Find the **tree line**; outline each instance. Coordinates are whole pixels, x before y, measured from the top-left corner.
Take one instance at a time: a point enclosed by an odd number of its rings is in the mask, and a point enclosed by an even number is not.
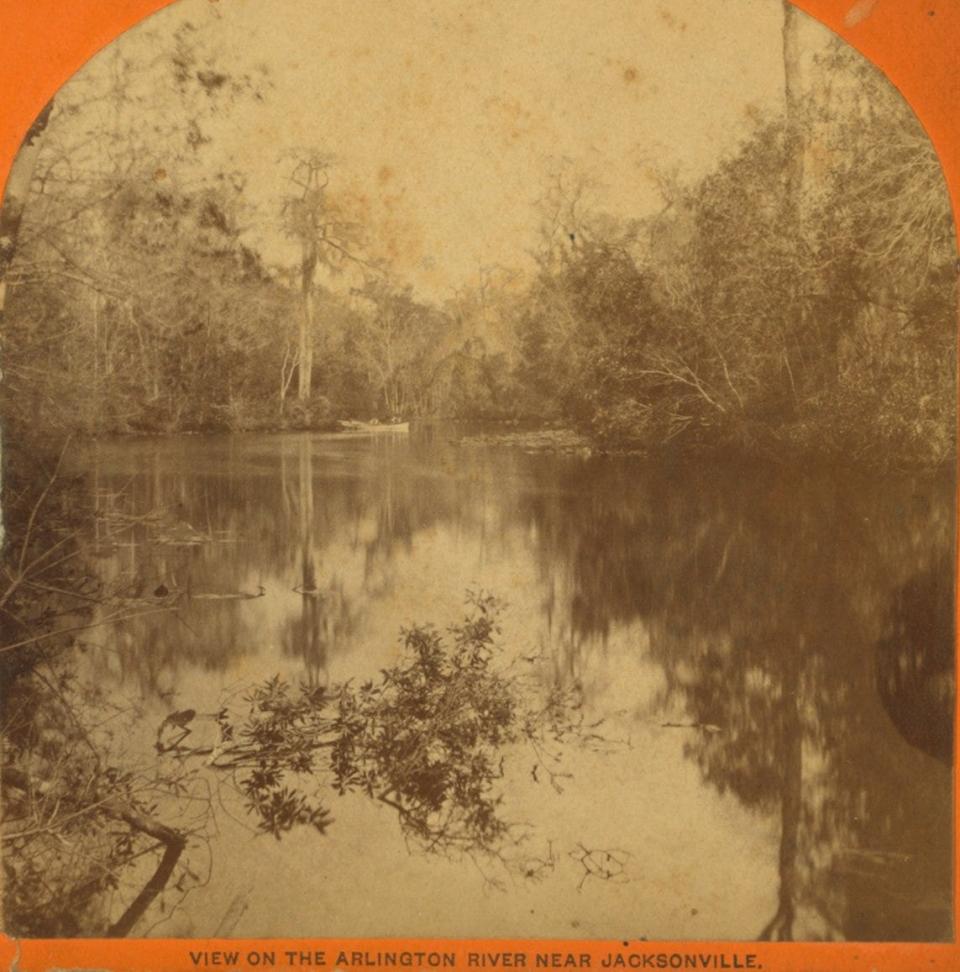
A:
[[[784,113],[757,119],[736,152],[693,184],[661,175],[662,212],[636,220],[602,211],[588,175],[563,162],[547,175],[534,212],[539,222],[533,269],[487,266],[445,299],[425,299],[370,251],[370,230],[343,192],[344,175],[326,150],[305,146],[281,158],[288,189],[269,216],[299,256],[287,266],[276,266],[251,242],[250,225],[261,219],[244,176],[212,165],[213,115],[236,111],[244,100],[269,98],[269,76],[231,76],[220,69],[201,32],[185,24],[149,70],[123,60],[57,97],[22,151],[4,209],[9,253],[5,256],[4,409],[13,424],[87,433],[335,427],[337,419],[415,417],[524,420],[577,427],[603,448],[618,450],[742,449],[760,455],[821,453],[897,465],[937,465],[948,461],[954,449],[955,241],[949,202],[936,154],[913,113],[880,74],[839,41],[816,59],[816,84],[799,86],[795,8],[784,4]],[[158,74],[167,81],[162,110],[154,94]]]

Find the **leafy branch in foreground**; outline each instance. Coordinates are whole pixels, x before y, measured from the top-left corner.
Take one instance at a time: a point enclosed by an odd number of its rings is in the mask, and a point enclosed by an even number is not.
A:
[[[523,744],[532,745],[537,762],[560,760],[557,745],[573,739],[592,746],[604,740],[582,725],[575,696],[557,688],[547,690],[500,661],[497,641],[502,606],[493,595],[470,595],[466,617],[443,633],[425,624],[402,631],[403,654],[396,664],[381,671],[379,679],[324,688],[291,685],[277,676],[253,688],[244,698],[246,710],[235,714],[226,708],[216,715],[220,741],[212,748],[166,747],[179,755],[207,755],[212,767],[230,772],[262,830],[278,838],[297,825],[312,826],[323,834],[333,819],[324,801],[329,794],[359,793],[393,808],[405,835],[426,852],[500,854],[504,845],[522,840],[502,812],[505,763]]]
[[[489,848],[505,835],[507,826],[498,815],[499,798],[493,785],[503,774],[503,747],[517,741],[522,703],[515,682],[493,669],[498,603],[492,598],[476,598],[473,613],[449,631],[450,643],[432,627],[414,627],[402,633],[406,655],[404,662],[382,672],[381,682],[341,688],[338,698],[331,763],[337,792],[358,789],[396,808],[404,830],[432,849],[459,846]]]

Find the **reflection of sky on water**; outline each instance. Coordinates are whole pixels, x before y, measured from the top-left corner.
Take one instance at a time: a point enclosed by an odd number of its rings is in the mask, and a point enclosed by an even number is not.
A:
[[[93,487],[105,493],[125,486],[125,502],[140,512],[163,508],[169,515],[164,546],[149,546],[142,526],[102,552],[102,573],[151,591],[161,584],[192,592],[175,618],[161,614],[126,624],[89,654],[98,676],[145,698],[140,751],[152,744],[157,723],[176,705],[213,712],[226,694],[277,673],[317,683],[372,677],[398,657],[400,626],[422,620],[443,626],[462,615],[464,591],[483,587],[507,600],[503,644],[523,669],[583,690],[586,718],[606,718],[604,733],[629,744],[601,754],[567,748],[561,794],[534,777],[525,753],[508,762],[504,816],[533,824],[528,853],[542,859],[552,846],[555,864],[539,882],[507,878],[506,892],[492,890],[473,863],[408,853],[392,811],[355,795],[332,800],[335,823],[326,838],[298,831],[280,841],[251,837],[235,799],[219,814],[212,881],[155,931],[165,935],[404,934],[755,938],[768,922],[792,937],[942,936],[948,931],[950,771],[899,735],[875,690],[875,658],[897,590],[935,564],[953,535],[949,484],[835,482],[819,477],[652,471],[626,461],[576,460],[454,447],[445,441],[293,436],[125,441],[93,447]],[[629,851],[623,883],[588,878],[568,852],[579,845]],[[249,599],[197,599],[197,595],[255,593],[261,584],[267,594]],[[226,542],[178,545],[199,532]]]

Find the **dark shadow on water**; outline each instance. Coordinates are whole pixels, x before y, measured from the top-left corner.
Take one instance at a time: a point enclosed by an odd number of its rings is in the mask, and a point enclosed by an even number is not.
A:
[[[953,591],[951,559],[946,550],[937,561],[908,580],[894,592],[886,618],[885,632],[876,649],[878,691],[888,714],[900,733],[913,745],[948,765],[952,764],[954,745],[954,717],[955,691],[954,668],[955,637],[953,619]]]

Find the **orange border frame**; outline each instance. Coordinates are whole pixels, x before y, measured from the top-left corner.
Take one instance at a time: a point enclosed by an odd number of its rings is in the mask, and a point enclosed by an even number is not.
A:
[[[713,956],[711,969],[761,968],[770,972],[808,972],[834,969],[885,972],[960,970],[960,945],[671,942],[665,943],[578,942],[399,940],[232,940],[219,942],[172,940],[13,940],[0,936],[0,962],[12,971],[45,972],[49,969],[94,968],[130,972],[169,972],[197,968],[188,955],[191,950],[227,949],[240,953],[236,969],[257,967],[257,953],[274,951],[278,970],[289,967],[283,960],[284,950],[324,952],[328,964],[308,967],[332,969],[336,951],[394,949],[450,951],[456,954],[457,968],[467,968],[469,954],[523,953],[530,968],[537,953],[590,954],[594,969],[611,950],[627,955],[668,956],[672,953]],[[792,0],[798,7],[820,20],[881,67],[914,109],[938,150],[957,215],[960,209],[960,0]],[[0,176],[0,185],[5,184],[10,165],[29,126],[44,104],[89,57],[137,22],[174,0],[0,0]],[[960,926],[958,866],[954,878],[955,927]]]

